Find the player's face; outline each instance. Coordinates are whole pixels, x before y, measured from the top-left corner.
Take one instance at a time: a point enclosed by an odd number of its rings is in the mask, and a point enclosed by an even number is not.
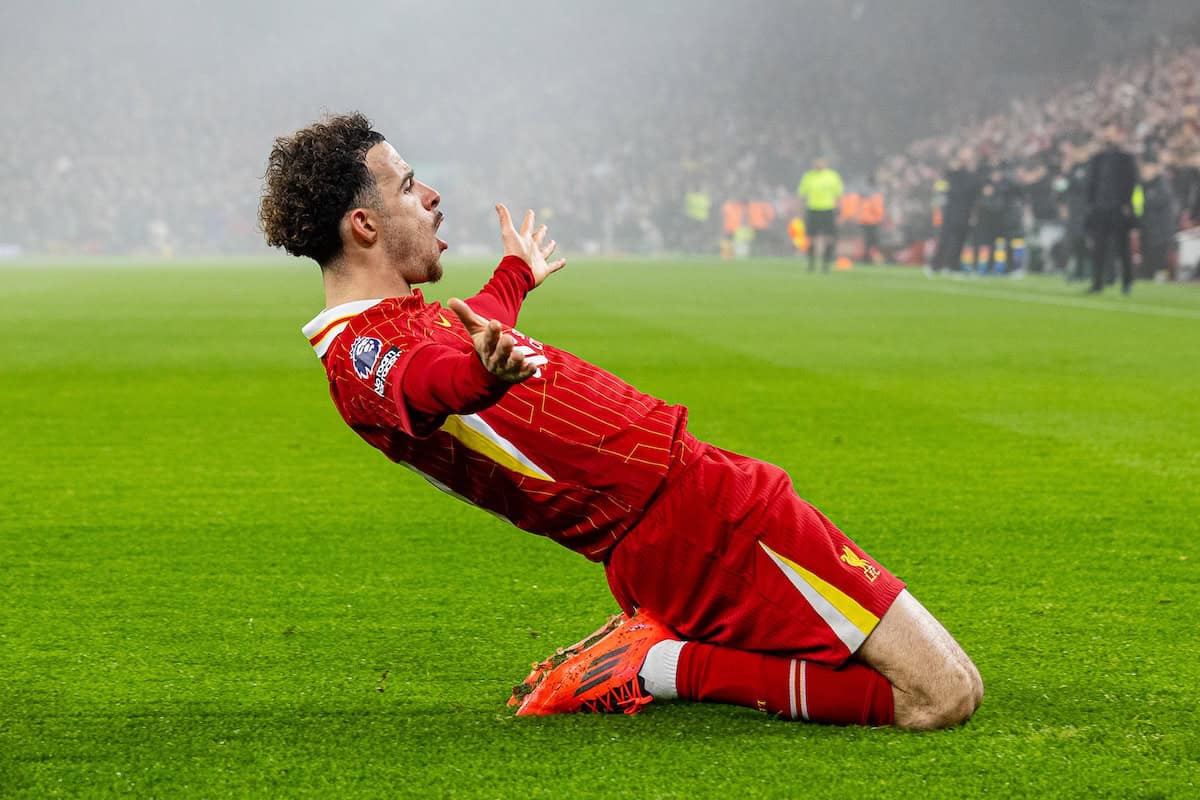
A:
[[[444,214],[439,210],[440,196],[436,190],[416,180],[412,169],[387,141],[375,145],[367,152],[366,163],[375,178],[382,205],[381,245],[392,263],[400,269],[409,283],[435,282],[443,276],[439,257],[448,245],[436,235]]]

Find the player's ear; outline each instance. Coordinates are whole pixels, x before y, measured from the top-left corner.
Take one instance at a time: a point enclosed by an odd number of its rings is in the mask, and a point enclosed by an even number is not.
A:
[[[347,233],[353,242],[363,247],[370,247],[377,241],[379,234],[378,221],[373,213],[368,209],[362,207],[353,209],[347,213],[346,222]]]

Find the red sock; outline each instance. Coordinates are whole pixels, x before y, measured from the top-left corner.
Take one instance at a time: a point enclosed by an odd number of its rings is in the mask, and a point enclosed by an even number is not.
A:
[[[850,663],[836,670],[799,659],[767,655],[689,641],[680,651],[676,679],[679,699],[733,704],[757,709],[786,718],[834,724],[891,725],[894,721],[893,693],[890,683],[878,672],[862,664]]]

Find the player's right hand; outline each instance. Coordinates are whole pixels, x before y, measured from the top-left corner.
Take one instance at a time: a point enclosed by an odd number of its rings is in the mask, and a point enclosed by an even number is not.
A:
[[[546,359],[527,352],[528,348],[516,347],[516,341],[511,335],[502,332],[502,326],[498,321],[487,319],[477,314],[461,299],[451,298],[448,302],[449,307],[460,319],[473,340],[476,351],[484,366],[491,374],[508,383],[519,383],[533,376]]]
[[[548,228],[542,224],[534,231],[534,212],[528,209],[525,215],[520,230],[515,229],[508,209],[502,204],[497,204],[496,209],[499,219],[501,236],[505,255],[514,255],[524,260],[533,273],[535,287],[541,285],[548,275],[562,268],[567,263],[564,257],[548,264],[547,259],[551,257],[556,247],[554,239],[543,245]]]

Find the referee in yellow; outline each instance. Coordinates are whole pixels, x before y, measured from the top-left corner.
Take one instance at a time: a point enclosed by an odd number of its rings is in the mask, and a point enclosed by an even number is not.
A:
[[[822,258],[822,271],[828,272],[830,262],[835,258],[837,239],[836,216],[844,186],[840,175],[829,167],[825,159],[818,156],[813,162],[812,168],[803,175],[796,194],[805,201],[806,225],[809,238],[809,272],[814,271],[817,249],[821,246]]]

